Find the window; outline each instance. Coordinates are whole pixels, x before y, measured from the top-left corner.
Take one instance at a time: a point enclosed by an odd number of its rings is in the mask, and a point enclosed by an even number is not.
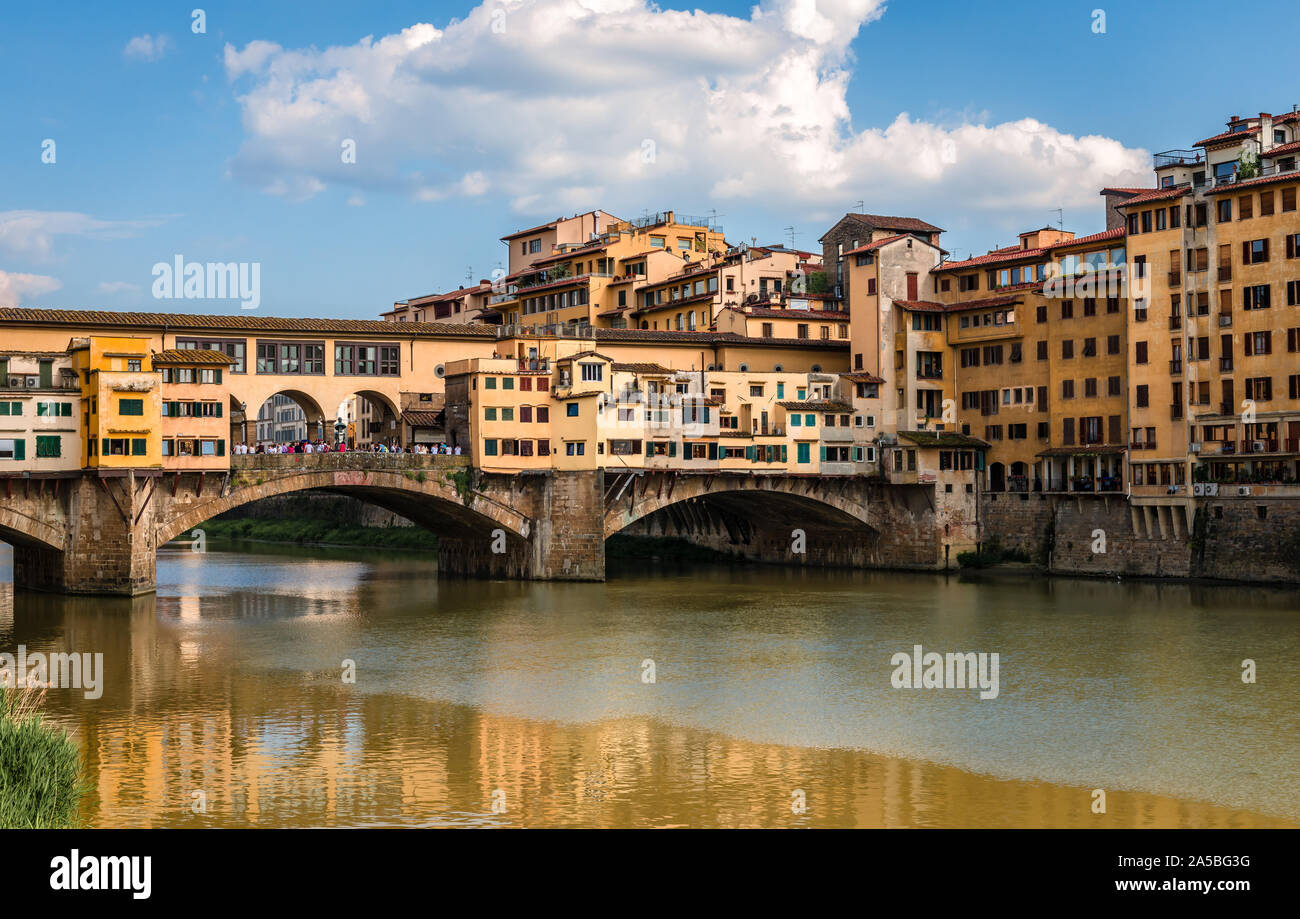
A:
[[[0,439],[0,460],[25,460],[25,439],[5,439]]]
[[[57,435],[36,435],[36,457],[41,458],[57,458],[61,456],[61,437]]]
[[[1140,364],[1144,364],[1148,363],[1148,343],[1144,341],[1135,343],[1135,363]]]
[[[571,456],[580,456],[585,455],[585,442],[578,441],[566,442],[566,455]]]
[[[1243,310],[1251,310],[1266,309],[1270,307],[1270,285],[1264,284],[1247,287],[1243,289]]]
[[[581,380],[585,382],[597,382],[603,380],[603,365],[599,363],[581,363]]]
[[[124,416],[143,416],[143,399],[120,399],[118,405],[118,414]]]
[[[1269,251],[1268,238],[1244,241],[1242,242],[1242,253],[1243,263],[1248,265],[1263,263],[1269,261]]]
[[[335,344],[335,371],[336,375],[395,376],[400,373],[400,346],[393,344]],[[318,360],[313,349],[304,361],[302,370],[292,372],[323,373],[323,346]],[[495,387],[485,383],[485,389]]]
[[[566,403],[566,417],[579,417],[579,403],[575,402]]]
[[[1135,387],[1136,406],[1140,408],[1144,408],[1149,406],[1149,387],[1145,384],[1140,384]]]

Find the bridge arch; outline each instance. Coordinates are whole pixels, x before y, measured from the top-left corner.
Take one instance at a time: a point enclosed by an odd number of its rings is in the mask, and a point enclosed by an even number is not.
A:
[[[829,486],[814,477],[779,475],[766,476],[721,473],[717,475],[675,476],[668,474],[633,476],[627,481],[616,481],[607,489],[610,497],[604,519],[604,536],[608,538],[649,517],[679,505],[703,504],[735,517],[760,519],[768,528],[774,523],[793,528],[839,530],[874,534],[880,526],[872,507],[857,489],[846,488],[847,480]]]
[[[340,468],[349,455],[287,456],[256,457],[257,464],[243,463],[225,488],[205,494],[194,492],[172,496],[167,510],[158,517],[155,526],[155,545],[163,545],[215,516],[260,499],[313,490],[352,496],[396,513],[448,538],[482,537],[501,529],[509,540],[526,542],[532,531],[532,519],[507,504],[479,492],[470,492],[468,502],[462,496],[466,487],[453,478],[456,468],[405,469]]]
[[[65,547],[66,536],[63,526],[56,527],[35,518],[10,505],[0,505],[0,540],[16,546],[31,547],[54,550],[62,553]]]

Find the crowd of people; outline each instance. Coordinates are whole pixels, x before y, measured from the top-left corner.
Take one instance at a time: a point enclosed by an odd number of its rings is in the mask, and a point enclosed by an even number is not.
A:
[[[240,442],[234,446],[233,451],[236,455],[259,454],[297,454],[358,452],[451,455],[462,455],[461,445],[451,446],[445,443],[429,444],[420,443],[405,445],[395,442],[389,443],[377,442],[363,447],[348,447],[345,441],[334,443],[321,439],[313,440],[305,439],[300,441],[284,443],[262,442],[252,445]]]

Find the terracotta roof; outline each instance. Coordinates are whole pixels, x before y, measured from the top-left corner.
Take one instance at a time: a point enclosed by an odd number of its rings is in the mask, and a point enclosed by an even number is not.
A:
[[[933,301],[909,300],[894,300],[895,305],[899,306],[907,310],[915,312],[941,312],[945,311],[945,305],[941,303]]]
[[[1300,152],[1300,141],[1293,141],[1293,142],[1275,147],[1270,150],[1260,154],[1261,158],[1268,158]]]
[[[546,230],[555,228],[561,218],[557,218],[548,223],[536,226],[531,228],[518,231],[500,238],[502,241],[514,239],[520,236],[529,235]]]
[[[1029,259],[1050,253],[1050,247],[1041,247],[1030,249],[1022,249],[1018,247],[1006,247],[1001,249],[994,250],[982,256],[976,256],[965,260],[944,262],[937,266],[935,270],[944,271],[1018,260]]]
[[[595,328],[592,332],[597,341],[635,341],[696,344],[707,346],[752,346],[757,347],[786,346],[824,350],[847,350],[850,344],[847,339],[754,338],[732,333],[723,333],[704,331],[687,331]]]
[[[873,229],[878,229],[900,230],[905,232],[942,233],[942,229],[922,220],[916,218],[857,213],[845,213],[844,219],[853,219]]]
[[[856,383],[869,383],[884,384],[884,380],[869,373],[863,372],[855,372],[851,373],[844,373],[840,374],[841,378]]]
[[[801,411],[844,413],[853,411],[852,406],[842,402],[825,400],[810,400],[806,401],[778,401],[778,405],[785,408]]]
[[[1209,195],[1231,194],[1242,188],[1248,188],[1283,182],[1293,182],[1300,181],[1300,171],[1292,171],[1279,174],[1249,179],[1229,184],[1220,185],[1208,191]]]
[[[942,309],[947,312],[956,312],[1014,305],[1023,302],[1023,297],[1018,294],[999,294],[999,295],[954,303],[942,304]],[[1028,287],[1032,288],[1037,287],[1038,282],[1032,282]],[[1023,288],[1027,285],[1019,285]]]
[[[410,298],[400,306],[410,308],[450,300],[461,299],[470,294],[492,288],[490,283],[481,283],[473,286],[465,287],[443,293],[428,294]]]
[[[153,364],[213,364],[230,365],[235,363],[236,359],[220,351],[208,349],[182,349],[176,350],[170,349],[152,353],[151,359]]]
[[[1047,248],[1052,251],[1060,251],[1083,245],[1125,237],[1127,232],[1125,227],[1120,226],[1096,233],[1053,244]]]
[[[988,442],[968,435],[964,435],[956,432],[906,431],[898,431],[897,436],[920,446],[955,447],[974,447],[987,448],[991,446]]]
[[[632,372],[646,374],[672,374],[674,371],[659,364],[646,362],[631,362],[623,363],[615,362],[613,365],[613,371]]]
[[[1122,207],[1127,207],[1132,205],[1179,197],[1191,192],[1192,187],[1189,182],[1177,185],[1150,189],[1132,189],[1133,195],[1118,204]],[[1117,191],[1114,189],[1104,189],[1103,193],[1107,191]],[[1121,230],[1124,228],[1115,228]],[[1123,235],[1122,231],[1119,235]]]
[[[895,234],[869,243],[843,253],[844,256],[862,254],[879,248],[890,243],[906,238],[907,234]]]
[[[444,411],[418,410],[407,410],[402,413],[402,420],[409,425],[417,427],[437,427],[443,424]]]
[[[155,331],[199,330],[281,333],[356,334],[385,337],[427,336],[431,337],[496,338],[496,330],[493,326],[447,323],[418,323],[363,320],[277,317],[268,315],[117,312],[112,311],[26,308],[0,308],[0,324],[30,324],[79,326],[124,327]]]
[[[1193,144],[1194,147],[1202,147],[1219,143],[1232,139],[1250,139],[1257,133],[1260,121],[1256,118],[1246,119],[1244,129],[1234,131],[1229,130],[1199,141]]]
[[[740,306],[742,307],[726,307],[726,309],[752,316],[764,318],[808,318],[831,321],[849,322],[850,318],[848,312],[804,309],[777,309]]]

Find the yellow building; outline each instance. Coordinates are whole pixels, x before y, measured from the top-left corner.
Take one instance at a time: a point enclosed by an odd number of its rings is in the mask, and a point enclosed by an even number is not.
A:
[[[1219,494],[1222,486],[1241,494],[1277,492],[1300,479],[1300,323],[1293,308],[1300,304],[1300,179],[1295,157],[1300,148],[1300,115],[1229,118],[1227,130],[1198,142],[1193,150],[1169,150],[1154,156],[1155,188],[1111,188],[1103,191],[1116,220],[1126,228],[1135,291],[1129,322],[1130,413],[1133,494],[1151,505],[1190,508],[1194,493]]]
[[[228,441],[231,432],[229,384],[226,376],[235,359],[220,351],[203,349],[155,351],[151,357],[161,383],[160,428],[162,468],[178,471],[217,471],[229,468]]]
[[[958,430],[989,442],[987,485],[989,491],[1122,491],[1128,433],[1125,358],[1126,303],[1121,277],[1125,262],[1124,229],[1120,227],[1079,238],[1068,232],[1047,227],[1021,234],[1018,244],[965,260],[944,262],[935,269],[933,284],[946,315]]]
[[[802,474],[869,474],[874,472],[880,381],[868,376],[821,372],[707,368],[675,369],[654,361],[626,360],[583,338],[532,338],[505,342],[497,358],[459,361],[448,366],[446,415],[449,440],[467,448],[476,465],[488,471],[514,473],[553,468],[571,469],[787,472]]]
[[[161,398],[160,379],[153,369],[148,338],[93,337],[71,340],[68,349],[72,356],[72,365],[80,377],[83,410],[81,427],[85,448],[82,466],[95,469],[160,468],[162,464],[160,431],[161,423]]]
[[[684,264],[723,254],[728,248],[721,231],[702,218],[679,217],[670,211],[632,221],[618,220],[600,211],[572,219],[592,228],[588,237],[568,242],[560,237],[566,222],[558,222],[503,238],[511,248],[511,272],[501,284],[504,290],[489,298],[490,307],[500,312],[505,323],[533,326],[608,325],[608,319],[599,315],[632,305],[633,288],[638,278],[653,283],[681,270]],[[548,241],[552,251],[542,251]]]

